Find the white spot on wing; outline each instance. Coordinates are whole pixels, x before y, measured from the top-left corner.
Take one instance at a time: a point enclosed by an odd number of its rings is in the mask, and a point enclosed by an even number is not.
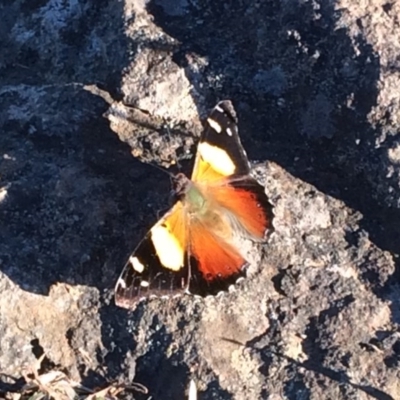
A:
[[[220,125],[214,120],[210,118],[208,118],[207,121],[212,128],[218,133],[221,133],[222,131],[222,129]]]
[[[205,162],[209,163],[213,169],[225,176],[233,175],[236,169],[235,165],[232,160],[227,153],[227,152],[220,148],[211,145],[205,142],[201,142],[198,147],[198,151]]]
[[[143,273],[145,266],[141,263],[137,257],[131,256],[130,255],[129,262],[130,264],[136,272],[141,273]]]
[[[220,111],[218,112],[222,113],[225,111],[221,108],[223,107],[220,107],[218,104],[216,107],[215,105],[215,110]]]
[[[157,254],[160,261],[163,266],[174,271],[177,271],[183,267],[184,263],[184,250],[179,242],[175,236],[169,231],[167,227],[160,224],[154,226],[151,230],[151,238]]]
[[[140,286],[145,288],[149,287],[149,282],[147,281],[142,280],[140,283]]]
[[[229,128],[227,128],[226,131],[228,135],[228,136],[232,136],[233,134],[231,129]]]
[[[125,281],[121,278],[119,278],[117,282],[117,286],[116,284],[117,288],[119,286],[123,288],[124,289],[126,289],[126,285]]]
[[[1,188],[0,189],[0,203],[6,198],[8,194],[7,190],[9,186],[10,185],[7,185]]]

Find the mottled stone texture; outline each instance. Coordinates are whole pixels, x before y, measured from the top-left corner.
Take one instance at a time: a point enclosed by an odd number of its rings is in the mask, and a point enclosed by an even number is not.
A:
[[[400,400],[400,266],[398,257],[400,237],[400,45],[400,2],[335,0],[197,1],[95,0],[3,1],[0,7],[0,365],[0,392],[17,391],[23,383],[22,374],[44,351],[41,372],[58,369],[93,389],[114,380],[142,382],[156,400],[185,399],[189,380],[194,378],[201,399]],[[252,257],[262,260],[251,267],[247,279],[223,297],[200,299],[189,297],[144,302],[131,314],[115,307],[112,300],[113,284],[134,245],[168,205],[169,178],[144,162],[167,166],[178,161],[189,170],[195,142],[201,130],[200,120],[218,99],[231,99],[237,110],[242,141],[255,165],[254,174],[265,186],[275,208],[274,233],[265,247],[251,249]],[[98,97],[94,85],[104,91]]]

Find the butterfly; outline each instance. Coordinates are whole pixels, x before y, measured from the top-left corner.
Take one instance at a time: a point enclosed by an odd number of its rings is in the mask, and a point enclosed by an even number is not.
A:
[[[129,258],[116,284],[115,291],[115,301],[118,306],[130,309],[134,307],[140,299],[153,296],[169,296],[186,292],[202,296],[213,295],[226,290],[241,277],[245,276],[248,263],[241,253],[236,238],[243,237],[256,242],[265,242],[268,235],[272,230],[272,208],[264,189],[250,174],[250,164],[239,139],[236,114],[231,102],[226,100],[218,103],[208,116],[198,145],[191,179],[182,173],[175,174],[172,179],[175,204],[150,230]]]

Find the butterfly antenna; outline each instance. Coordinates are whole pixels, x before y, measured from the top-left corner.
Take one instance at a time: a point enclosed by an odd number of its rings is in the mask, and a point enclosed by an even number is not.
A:
[[[158,165],[151,162],[148,162],[147,164],[161,171],[166,174],[167,174],[172,180],[175,176],[176,175],[168,171],[164,168]]]
[[[177,179],[177,175],[168,171],[164,168],[158,165],[151,162],[148,162],[148,164],[168,175],[170,179],[170,183],[172,188],[170,195],[170,199],[171,197],[172,199],[175,194],[175,190]]]

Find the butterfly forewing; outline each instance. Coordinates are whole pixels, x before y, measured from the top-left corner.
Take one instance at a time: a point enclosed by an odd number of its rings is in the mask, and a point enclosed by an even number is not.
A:
[[[233,175],[247,175],[250,171],[250,165],[245,151],[240,141],[238,133],[236,113],[230,101],[221,101],[217,105],[211,112],[205,123],[205,128],[202,134],[198,146],[191,180],[196,181],[210,181]]]
[[[116,304],[125,308],[132,308],[138,299],[154,295],[170,295],[173,291],[186,291],[188,283],[188,272],[185,246],[187,239],[187,226],[182,202],[178,201],[172,209],[155,224],[139,244],[128,260],[116,284],[115,295]]]

